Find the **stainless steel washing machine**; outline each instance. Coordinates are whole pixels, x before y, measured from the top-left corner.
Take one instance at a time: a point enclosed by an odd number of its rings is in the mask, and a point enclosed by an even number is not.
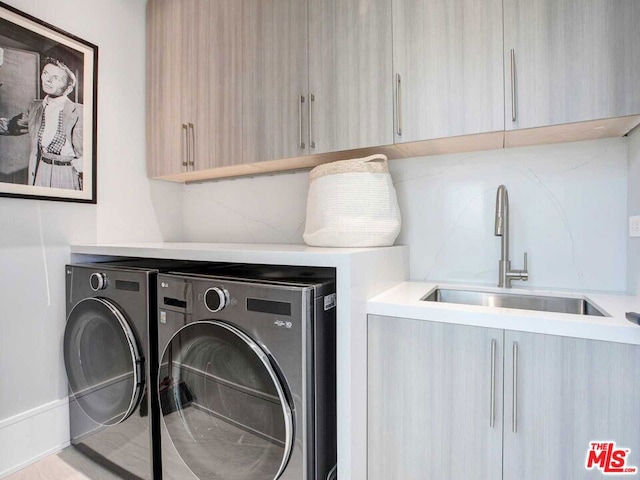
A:
[[[154,465],[153,438],[158,438],[159,412],[155,395],[148,395],[149,379],[157,377],[156,365],[158,360],[152,356],[157,341],[157,275],[161,271],[185,267],[185,263],[163,260],[129,259],[115,262],[66,265],[66,292],[67,322],[64,335],[64,359],[70,393],[69,407],[71,443],[96,468],[95,473],[106,469],[117,477],[125,479],[151,479],[159,476],[159,465]],[[154,349],[148,348],[152,340]]]
[[[158,275],[159,325],[158,329],[160,358],[158,392],[162,415],[161,430],[161,458],[163,479],[272,480],[326,480],[336,463],[335,324],[335,269],[237,265],[192,273],[173,273]]]

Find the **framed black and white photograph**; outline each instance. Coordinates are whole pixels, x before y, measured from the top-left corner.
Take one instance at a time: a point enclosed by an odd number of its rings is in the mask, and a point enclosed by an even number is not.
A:
[[[97,46],[0,2],[0,196],[91,203],[96,203],[97,162],[96,154],[97,84]]]

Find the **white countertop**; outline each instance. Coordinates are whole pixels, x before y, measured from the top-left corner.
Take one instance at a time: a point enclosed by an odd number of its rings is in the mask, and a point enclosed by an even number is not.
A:
[[[640,327],[628,321],[625,315],[628,311],[640,312],[640,297],[634,296],[593,293],[586,293],[516,288],[506,289],[455,284],[419,282],[404,282],[370,299],[367,304],[368,314],[399,317],[485,327],[608,341],[640,345]],[[427,294],[437,287],[481,291],[581,298],[586,298],[603,312],[611,316],[606,317],[535,311],[422,301]]]
[[[163,242],[159,243],[88,244],[71,245],[71,254],[139,257],[188,260],[276,264],[281,264],[284,260],[291,265],[328,266],[333,265],[337,259],[343,259],[357,254],[382,251],[391,247],[353,248],[324,248],[295,244],[261,244]]]

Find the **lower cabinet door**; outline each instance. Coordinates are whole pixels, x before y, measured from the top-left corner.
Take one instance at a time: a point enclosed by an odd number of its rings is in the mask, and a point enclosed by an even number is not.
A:
[[[640,346],[519,332],[505,331],[504,480],[569,480],[602,479],[605,472],[614,473],[616,468],[640,467]],[[591,457],[591,469],[586,468]]]
[[[368,480],[474,480],[502,478],[502,453],[503,331],[499,330],[380,316],[368,316]]]

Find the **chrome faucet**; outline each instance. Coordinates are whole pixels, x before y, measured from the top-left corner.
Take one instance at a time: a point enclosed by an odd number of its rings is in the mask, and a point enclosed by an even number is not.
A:
[[[506,186],[500,185],[497,191],[495,215],[495,236],[501,236],[501,258],[499,262],[499,272],[498,287],[511,288],[511,281],[516,280],[528,281],[527,260],[527,252],[524,253],[524,268],[521,270],[511,270],[511,263],[509,259],[509,205],[508,194]]]

